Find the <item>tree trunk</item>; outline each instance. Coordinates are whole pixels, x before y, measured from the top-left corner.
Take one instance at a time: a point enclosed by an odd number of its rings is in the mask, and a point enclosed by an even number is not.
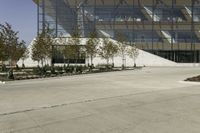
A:
[[[24,60],[22,60],[22,68],[24,64]]]
[[[112,67],[114,67],[114,55],[112,58]]]
[[[41,61],[42,69],[43,67],[43,58]]]
[[[53,45],[51,45],[51,57],[50,55],[51,64],[50,64],[52,68],[54,66],[53,59],[54,53],[53,55],[54,49]]]
[[[8,72],[8,76],[7,74],[8,77],[6,78],[10,79],[14,79],[14,77],[12,65],[12,59],[10,59],[10,70]]]
[[[122,67],[124,64],[124,58],[122,56]]]
[[[66,60],[64,56],[64,66],[66,65],[66,61],[65,60]]]
[[[109,57],[107,60],[107,65],[106,69],[109,70]]]
[[[93,57],[91,55],[91,67],[93,67]]]
[[[52,60],[49,62],[51,62],[50,66],[53,67],[54,66],[53,61],[52,59],[54,58],[49,59]]]
[[[69,58],[67,64],[68,62],[68,67],[70,64],[70,60]]]
[[[123,71],[125,67],[124,64],[124,54],[122,52],[122,69]]]
[[[77,58],[75,56],[75,68],[74,66],[75,70],[74,70],[76,74],[77,70]]]
[[[107,65],[109,65],[109,59],[107,59]]]
[[[10,69],[12,69],[12,59],[10,59],[10,64],[9,62],[10,66]]]
[[[136,67],[136,59],[135,58],[133,59],[134,63],[134,67]]]

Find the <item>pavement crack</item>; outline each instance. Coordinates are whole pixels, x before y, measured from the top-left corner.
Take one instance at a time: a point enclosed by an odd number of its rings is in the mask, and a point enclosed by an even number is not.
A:
[[[88,103],[98,101],[109,99],[119,98],[131,96],[138,95],[147,94],[157,92],[161,92],[159,91],[152,91],[148,92],[143,92],[131,94],[123,95],[113,96],[109,97],[105,97],[94,99],[89,99],[76,102],[66,103],[53,105],[47,106],[39,107],[28,109],[22,110],[11,112],[1,113],[0,116],[4,116],[16,114],[30,112],[39,110],[48,109],[61,107],[75,104]],[[158,102],[161,102],[173,100],[178,98],[182,98],[198,95],[200,95],[200,94],[192,94],[190,95],[178,97],[167,99],[160,101]],[[135,107],[141,106],[146,104],[141,104],[143,105],[135,105]],[[156,103],[154,102],[152,103],[147,103],[150,104]],[[163,89],[162,91],[164,91]]]

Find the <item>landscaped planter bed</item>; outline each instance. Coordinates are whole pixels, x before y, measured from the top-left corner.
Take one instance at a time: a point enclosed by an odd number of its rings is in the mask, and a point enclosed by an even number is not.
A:
[[[94,69],[91,71],[88,70],[90,69],[81,72],[73,73],[67,73],[63,71],[61,72],[62,71],[58,72],[57,70],[55,74],[52,74],[49,72],[43,75],[39,75],[35,74],[29,72],[27,73],[23,71],[24,72],[14,72],[14,79],[12,80],[7,78],[7,74],[5,73],[2,75],[0,75],[0,81],[7,81],[22,80],[28,80],[32,79],[47,78],[55,77],[70,76],[76,75],[91,74],[97,73],[110,72],[121,71],[132,70],[137,69],[141,69],[141,67],[136,67],[138,68],[128,68],[124,70],[121,70],[121,68],[105,69],[101,70],[103,69]]]
[[[200,82],[200,75],[198,76],[197,76],[190,78],[189,78],[184,81],[189,81],[196,82]]]

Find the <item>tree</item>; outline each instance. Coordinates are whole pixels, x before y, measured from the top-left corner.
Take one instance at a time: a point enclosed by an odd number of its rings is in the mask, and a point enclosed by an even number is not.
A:
[[[8,58],[6,57],[8,57],[6,53],[7,53],[5,45],[3,36],[1,32],[0,33],[0,60],[2,64],[1,67],[1,71],[6,71],[6,67],[4,63],[4,60],[5,62]]]
[[[71,58],[75,60],[75,67],[79,58],[80,48],[80,38],[81,36],[79,28],[76,26],[75,26],[72,35],[71,33],[71,37],[68,42],[68,46],[69,44],[71,48],[73,53],[73,58]],[[75,68],[76,70],[76,67]]]
[[[23,40],[21,41],[19,41],[18,32],[17,32],[13,30],[11,25],[7,23],[5,23],[5,25],[0,24],[0,29],[1,31],[0,30],[1,34],[0,36],[2,45],[1,43],[1,45],[3,49],[4,53],[2,53],[2,55],[1,60],[6,61],[4,60],[9,60],[10,64],[11,67],[13,62],[14,61],[18,61],[22,56],[21,52],[22,46],[24,42]]]
[[[36,61],[38,62],[38,66],[40,61],[42,66],[43,68],[44,61],[46,57],[46,51],[45,47],[46,43],[44,42],[43,35],[41,34],[39,34],[35,40],[32,47],[32,60]]]
[[[89,59],[90,57],[90,60],[91,64],[89,65],[93,66],[93,59],[96,55],[98,51],[97,48],[97,47],[99,43],[99,39],[97,39],[97,33],[96,32],[92,32],[92,34],[91,32],[88,40],[87,40],[85,48],[86,48],[86,53],[88,57]]]
[[[127,42],[126,44],[127,40],[127,39],[125,35],[121,33],[117,33],[117,36],[116,36],[118,44],[119,52],[120,55],[122,59],[122,69],[126,68],[125,67],[126,54],[127,50]]]
[[[13,30],[11,25],[7,23],[3,24],[5,25],[1,24],[0,25],[0,50],[1,52],[0,57],[2,61],[2,62],[7,61],[9,61],[10,65],[10,69],[8,73],[8,78],[10,79],[14,79],[14,76],[12,68],[14,62],[16,63],[22,56],[22,52],[21,52],[23,47],[24,41],[20,41],[18,36],[18,32],[17,32]]]
[[[55,42],[53,36],[53,30],[50,29],[48,25],[47,28],[46,26],[44,30],[43,28],[43,31],[39,34],[38,35],[36,38],[32,47],[32,58],[33,60],[38,62],[38,65],[40,61],[43,68],[45,61],[52,58],[52,51],[53,53],[52,47]]]
[[[26,45],[24,44],[26,44],[24,40],[23,40],[20,42],[19,43],[16,48],[16,49],[14,56],[16,56],[12,59],[15,61],[19,61],[18,60],[23,57],[26,51]]]
[[[109,64],[110,59],[112,59],[114,64],[114,56],[117,54],[118,50],[118,47],[111,41],[107,38],[105,38],[104,37],[102,46],[99,47],[99,54],[101,57],[102,58],[106,60],[108,66]]]
[[[44,46],[46,50],[45,51],[46,56],[45,57],[45,61],[49,59],[51,60],[52,58],[53,50],[53,46],[55,43],[54,35],[53,34],[54,30],[49,28],[49,25],[47,25],[43,32],[42,31],[44,42]],[[53,65],[52,63],[51,65]]]
[[[76,55],[75,56],[76,50],[76,46],[72,45],[68,45],[64,47],[66,48],[63,49],[64,61],[64,65],[66,63],[65,61],[67,58],[68,67],[70,63],[70,59],[74,59]]]
[[[117,45],[116,45],[112,42],[110,41],[109,45],[110,49],[110,53],[112,60],[112,65],[114,68],[114,56],[118,53],[119,49]]]
[[[108,38],[104,38],[103,41],[102,47],[101,45],[99,48],[99,53],[100,57],[106,60],[107,64],[108,65],[109,65],[109,61],[110,55],[109,56],[110,52],[109,46],[109,42]]]
[[[3,65],[4,61],[6,61],[8,59],[8,55],[5,53],[7,53],[5,44],[4,39],[2,33],[0,33],[0,60],[2,63]]]
[[[25,42],[22,42],[22,47],[21,51],[22,57],[21,56],[22,63],[22,67],[25,67],[24,61],[29,57],[29,51],[26,45],[25,46]]]
[[[130,58],[132,58],[134,63],[134,67],[136,67],[136,60],[139,55],[139,51],[136,47],[135,45],[132,45],[130,49],[128,50],[128,54]]]

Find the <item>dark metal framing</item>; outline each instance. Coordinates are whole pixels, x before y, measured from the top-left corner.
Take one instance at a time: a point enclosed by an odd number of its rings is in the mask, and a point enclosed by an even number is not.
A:
[[[167,58],[176,62],[178,57],[176,57],[177,51],[193,51],[193,55],[189,62],[200,62],[198,55],[200,48],[198,45],[200,45],[200,37],[198,43],[196,39],[197,38],[195,28],[196,23],[200,26],[200,22],[194,22],[194,12],[196,0],[191,0],[191,5],[187,5],[191,10],[191,24],[189,21],[181,22],[177,21],[174,15],[177,8],[177,0],[167,0],[172,3],[169,7],[166,3],[165,5],[165,0],[151,0],[152,4],[147,6],[152,7],[152,18],[151,22],[146,18],[148,20],[141,20],[141,22],[136,21],[134,17],[134,12],[130,13],[133,16],[126,16],[131,18],[134,20],[131,22],[125,21],[121,22],[117,20],[119,16],[114,15],[114,18],[112,18],[108,21],[102,19],[101,21],[96,19],[97,11],[97,7],[99,12],[99,5],[97,5],[97,0],[93,1],[94,5],[88,5],[88,0],[83,0],[84,4],[82,4],[83,8],[82,10],[83,16],[83,23],[85,28],[80,30],[88,31],[84,34],[86,34],[95,29],[98,30],[97,26],[101,27],[101,30],[107,30],[114,31],[119,30],[123,32],[129,31],[130,40],[138,46],[138,47],[151,52],[155,54],[160,52],[157,51],[162,51],[168,53]],[[53,23],[55,26],[55,36],[58,38],[61,26],[60,21],[62,21],[62,16],[59,14],[61,9],[66,7],[58,7],[58,2],[62,1],[64,0],[38,0],[38,9],[37,7],[38,15],[38,35],[45,27],[46,22],[49,23]],[[114,5],[110,6],[107,6],[106,3],[108,0],[104,0],[104,4],[99,2],[104,8],[108,10],[109,15],[109,7],[114,11],[110,12],[110,17],[118,12],[124,12],[118,9],[121,7],[129,8],[131,7],[134,9],[143,10],[145,4],[140,0],[129,0],[129,2],[132,1],[133,5],[127,5],[127,0],[112,0]],[[170,23],[167,27],[165,22],[162,19],[158,22],[154,20],[156,14],[157,14],[156,10],[159,3],[164,3],[163,5],[167,8],[171,9],[170,14],[171,14],[170,19]],[[179,36],[177,34],[182,30],[180,25],[186,25],[187,27],[191,27],[184,31],[191,32],[190,38],[190,42],[184,41],[186,42],[180,42]],[[151,41],[148,37],[144,43],[141,38],[136,38],[138,31],[142,31],[145,35],[151,32]],[[47,14],[51,16],[51,12],[46,11],[47,8],[51,8],[50,11],[55,9],[55,14],[52,14],[52,16],[55,15],[55,22],[48,21],[46,18]],[[169,30],[171,34],[171,42],[167,44],[163,43],[169,40],[160,32],[163,30]],[[92,8],[94,18],[90,21],[86,16],[85,8]],[[47,7],[45,1],[55,2],[55,7]],[[70,20],[70,16],[63,16],[66,18],[61,24],[67,23],[65,21],[74,22]],[[66,31],[72,27],[64,27],[62,31]],[[71,7],[70,10],[76,12],[76,7]],[[102,7],[102,17],[106,12]],[[162,38],[162,41],[157,39]],[[166,49],[167,45],[170,47]],[[66,8],[70,7],[69,4]],[[146,11],[146,15],[150,15],[147,13]],[[146,17],[144,13],[144,17]],[[147,31],[147,33],[144,32]]]

